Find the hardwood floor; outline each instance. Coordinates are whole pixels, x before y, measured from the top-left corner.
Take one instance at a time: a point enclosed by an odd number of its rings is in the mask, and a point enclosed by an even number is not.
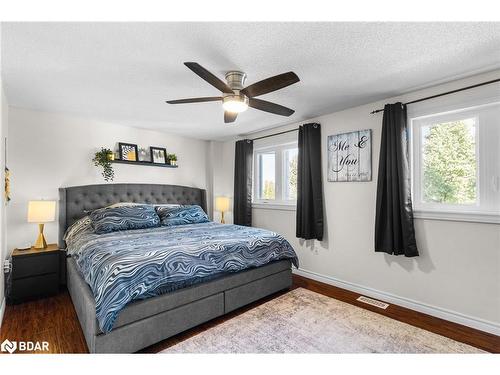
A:
[[[41,299],[16,305],[7,305],[6,308],[0,334],[0,343],[7,339],[14,341],[47,341],[49,344],[49,353],[84,353],[88,352],[82,330],[79,323],[70,297],[67,291],[53,297]]]
[[[83,334],[67,290],[54,297],[39,300],[22,304],[7,306],[0,334],[0,342],[6,339],[20,341],[49,341],[49,353],[84,353],[88,352]],[[491,352],[500,353],[500,337],[414,311],[395,305],[390,305],[385,311],[357,301],[359,294],[299,276],[294,274],[293,288],[302,287],[412,325]],[[273,295],[244,307],[224,316],[215,319],[144,349],[140,353],[156,353],[247,311],[286,292],[282,292]]]

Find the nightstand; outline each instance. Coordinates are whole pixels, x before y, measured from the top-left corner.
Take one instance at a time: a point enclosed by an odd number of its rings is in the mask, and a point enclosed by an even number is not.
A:
[[[9,303],[19,303],[36,298],[49,296],[58,293],[60,284],[61,266],[61,262],[64,252],[60,250],[57,244],[49,244],[46,249],[36,249],[32,248],[25,250],[15,249],[12,254],[12,265],[11,286],[8,298]]]

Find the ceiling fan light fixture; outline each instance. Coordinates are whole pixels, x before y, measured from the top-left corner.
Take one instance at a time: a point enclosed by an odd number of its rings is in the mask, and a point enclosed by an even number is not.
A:
[[[248,97],[247,97],[243,95],[228,95],[223,98],[223,106],[224,110],[233,113],[240,113],[246,111],[248,108],[248,101],[249,103]]]
[[[282,105],[255,98],[258,96],[276,91],[291,85],[300,81],[299,77],[292,71],[270,77],[245,87],[246,73],[239,71],[228,71],[225,75],[226,83],[196,62],[186,62],[183,64],[205,81],[220,91],[223,96],[211,97],[203,97],[172,100],[165,101],[170,104],[198,103],[207,102],[222,101],[224,112],[224,123],[232,123],[237,119],[238,114],[246,110],[250,107],[262,111],[283,116],[291,116],[295,111]]]

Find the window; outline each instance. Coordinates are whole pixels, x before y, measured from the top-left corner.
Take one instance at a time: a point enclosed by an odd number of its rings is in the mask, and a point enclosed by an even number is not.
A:
[[[284,150],[284,168],[285,172],[284,181],[285,181],[284,198],[285,200],[294,201],[297,199],[297,178],[298,156],[298,148],[289,149]]]
[[[297,170],[298,154],[297,141],[277,144],[258,144],[254,146],[254,189],[253,202],[256,204],[265,204],[269,206],[277,205],[284,206],[291,206],[295,207],[297,195]]]
[[[275,191],[276,189],[276,173],[275,168],[276,154],[273,150],[272,152],[263,152],[258,154],[259,174],[259,192],[258,196],[263,200],[274,200],[276,197]]]
[[[478,205],[478,189],[477,168],[478,160],[476,152],[476,118],[461,118],[454,121],[426,124],[421,127],[421,190],[423,203],[433,203],[453,205]]]
[[[498,186],[500,173],[500,154],[499,150],[500,138],[499,124],[500,102],[457,109],[444,113],[427,115],[411,118],[412,168],[412,184],[414,209],[417,217],[437,218],[470,221],[500,222],[500,195]]]

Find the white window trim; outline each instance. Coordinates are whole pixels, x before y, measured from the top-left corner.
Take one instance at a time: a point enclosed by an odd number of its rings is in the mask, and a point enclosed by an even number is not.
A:
[[[272,210],[291,211],[296,211],[296,204],[291,204],[287,203],[287,204],[266,203],[254,203],[256,202],[252,203],[252,208],[257,209],[268,209]]]
[[[481,200],[486,196],[491,196],[492,192],[486,190],[493,188],[490,186],[483,186],[488,184],[497,186],[496,191],[498,193],[498,181],[485,181],[481,184],[481,174],[492,156],[486,154],[486,151],[480,147],[484,140],[485,135],[480,129],[482,124],[478,120],[479,116],[478,112],[481,108],[489,106],[496,103],[485,104],[441,113],[430,114],[423,116],[414,117],[410,119],[410,167],[412,179],[412,186],[411,186],[413,202],[414,218],[418,219],[441,220],[456,221],[500,224],[500,212],[494,210],[490,211],[481,206]],[[475,142],[476,146],[477,164],[476,170],[477,176],[477,200],[476,204],[466,205],[454,205],[426,203],[421,200],[422,184],[420,172],[422,155],[421,148],[421,127],[439,121],[439,117],[443,117],[443,121],[452,121],[452,118],[462,118],[467,117],[476,119],[476,137]],[[498,180],[498,176],[491,177]],[[428,117],[430,121],[424,121]]]
[[[414,218],[417,219],[435,220],[450,221],[466,222],[475,223],[479,223],[500,224],[500,215],[494,213],[472,212],[461,213],[461,212],[446,211],[442,210],[438,211],[428,211],[419,209],[421,210],[414,210]]]
[[[270,144],[261,146],[254,149],[253,161],[254,177],[253,181],[252,208],[284,210],[296,210],[296,200],[284,200],[283,198],[284,192],[285,194],[283,183],[286,177],[286,172],[283,168],[283,155],[285,150],[298,147],[297,141],[290,141],[286,142],[280,142],[276,144]],[[265,152],[268,151],[275,151],[275,199],[257,199],[258,194],[258,190],[260,186],[260,175],[258,157],[259,153]]]
[[[476,203],[468,205],[454,205],[443,203],[431,203],[423,202],[422,196],[423,182],[421,178],[422,156],[421,131],[422,127],[430,125],[439,121],[438,117],[429,117],[429,121],[422,121],[422,119],[412,119],[412,132],[411,143],[413,172],[412,175],[412,195],[414,198],[414,206],[416,210],[431,212],[450,212],[461,213],[479,211],[481,197],[480,174],[480,166],[479,162],[482,155],[479,154],[479,128],[478,117],[476,113],[471,113],[469,116],[462,113],[452,114],[452,117],[447,117],[443,118],[442,122],[449,122],[461,119],[465,117],[474,118],[475,122],[475,129],[476,133],[475,140],[476,168],[476,173],[477,189],[476,194],[477,198]],[[417,126],[414,122],[419,122]]]

